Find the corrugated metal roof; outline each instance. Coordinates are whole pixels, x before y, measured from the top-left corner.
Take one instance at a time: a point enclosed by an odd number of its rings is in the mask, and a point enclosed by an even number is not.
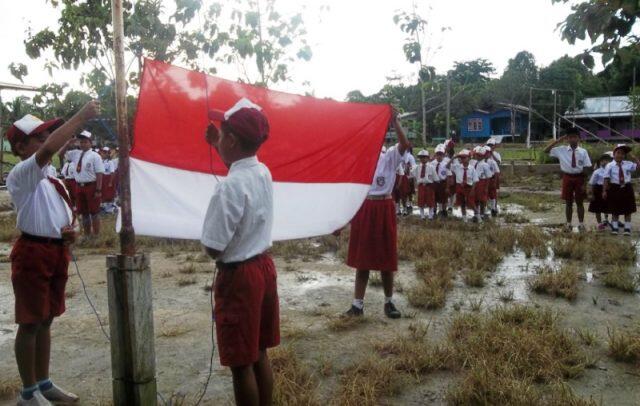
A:
[[[604,97],[586,98],[584,101],[584,107],[574,113],[572,112],[566,112],[565,115],[568,118],[573,118],[577,119],[581,118],[616,117],[623,117],[632,115],[628,96],[611,96],[609,97]]]

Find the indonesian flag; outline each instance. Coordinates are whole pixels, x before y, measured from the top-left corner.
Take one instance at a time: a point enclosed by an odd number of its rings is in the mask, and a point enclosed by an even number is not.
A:
[[[270,169],[274,182],[274,240],[296,239],[328,234],[346,225],[353,217],[365,199],[373,176],[391,114],[391,106],[339,102],[278,92],[225,80],[151,60],[146,60],[141,82],[130,165],[133,223],[136,233],[151,236],[199,240],[205,214],[216,183],[224,179],[228,171],[215,150],[206,143],[205,138],[209,110],[227,110],[243,97],[261,106],[270,124],[270,137],[258,152],[258,159]]]

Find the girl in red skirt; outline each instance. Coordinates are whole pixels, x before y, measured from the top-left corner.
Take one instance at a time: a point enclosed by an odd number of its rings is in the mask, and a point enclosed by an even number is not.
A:
[[[369,194],[360,209],[351,222],[351,229],[347,265],[356,269],[354,298],[351,308],[346,312],[346,316],[359,316],[363,315],[365,293],[368,282],[370,269],[381,271],[381,276],[385,297],[384,312],[388,318],[400,318],[401,314],[396,308],[392,300],[394,275],[397,270],[397,227],[393,201],[391,195],[394,184],[396,170],[403,161],[403,156],[410,147],[409,142],[401,126],[395,110],[393,120],[398,137],[399,144],[391,147],[385,152],[380,155]]]
[[[418,204],[421,219],[425,220],[425,209],[427,209],[427,215],[430,220],[434,219],[435,211],[435,194],[434,183],[436,176],[435,171],[433,166],[429,164],[429,154],[427,150],[423,150],[418,153],[420,164],[415,167],[413,171],[413,178],[415,179],[418,186]]]
[[[475,191],[476,213],[479,218],[485,217],[488,198],[488,192],[489,182],[493,175],[493,173],[489,165],[486,160],[490,154],[485,147],[479,146],[474,149],[475,160],[472,160],[470,164],[474,169],[478,176],[478,182],[475,186]]]
[[[613,151],[614,156],[614,160],[605,167],[603,191],[603,198],[606,202],[609,211],[612,215],[612,234],[617,235],[619,231],[619,217],[623,215],[625,220],[624,227],[624,235],[631,235],[631,215],[636,212],[635,194],[631,182],[631,174],[636,171],[640,162],[633,155],[629,146],[620,143]]]
[[[611,152],[607,152],[601,156],[593,173],[589,181],[592,195],[588,209],[589,212],[594,213],[598,223],[597,230],[602,232],[610,226],[608,219],[609,215],[607,204],[603,198],[603,191],[605,167],[612,161],[613,153]],[[602,219],[602,214],[604,214],[604,222]]]

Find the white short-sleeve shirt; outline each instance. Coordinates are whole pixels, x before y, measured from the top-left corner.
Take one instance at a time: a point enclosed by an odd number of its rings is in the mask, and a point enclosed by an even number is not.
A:
[[[373,180],[368,195],[379,196],[391,195],[395,182],[396,170],[403,161],[403,156],[399,153],[398,144],[387,149],[386,153],[381,153],[377,164]]]
[[[430,162],[423,163],[419,162],[413,170],[413,176],[418,184],[430,184],[436,182],[437,176],[434,168]],[[422,175],[424,167],[424,177]]]
[[[451,170],[454,176],[455,176],[456,184],[463,184],[465,168],[461,163],[455,162],[451,165]],[[479,181],[478,175],[474,168],[469,164],[466,169],[467,173],[467,180],[466,184],[471,186]]]
[[[597,185],[601,186],[604,184],[604,180],[605,168],[597,168],[592,174],[592,175],[588,183],[592,186]]]
[[[434,160],[430,163],[433,168],[434,172],[435,174],[436,172],[436,180],[434,181],[438,182],[445,181],[447,178],[449,173],[449,169],[447,168],[448,158],[444,158],[441,162]]]
[[[570,174],[581,174],[585,168],[592,166],[588,153],[584,148],[576,147],[575,151],[576,161],[576,165],[574,168],[572,165],[573,149],[569,145],[565,146],[558,146],[551,149],[550,156],[554,157],[558,159],[563,173]]]
[[[22,232],[36,236],[51,238],[61,238],[61,229],[71,224],[72,218],[71,210],[47,177],[51,175],[50,165],[40,168],[37,163],[34,155],[29,158],[17,164],[10,172],[7,178],[7,188],[17,212],[17,228]],[[53,181],[61,182],[58,179],[53,179]]]
[[[493,176],[493,172],[491,169],[489,164],[484,160],[481,160],[477,161],[472,161],[470,164],[474,169],[477,174],[479,179],[481,180],[485,179],[489,179]]]
[[[609,179],[610,183],[620,185],[620,167],[616,161],[611,161],[605,168],[603,177]],[[631,174],[637,170],[637,166],[636,163],[629,161],[621,161],[622,170],[624,175],[625,184],[630,183],[631,181]]]
[[[228,175],[224,180],[217,184],[210,202],[204,221],[201,239],[201,243],[205,246],[221,252],[218,260],[227,263],[244,261],[262,253],[269,249],[272,245],[273,203],[273,187],[271,174],[268,168],[264,165],[255,156],[237,161],[231,165]]]
[[[96,181],[96,175],[100,173],[105,173],[104,163],[99,154],[90,150],[83,153],[78,154],[77,158],[74,162],[76,170],[81,159],[82,162],[81,171],[77,172],[75,176],[76,181],[80,183],[88,183]]]

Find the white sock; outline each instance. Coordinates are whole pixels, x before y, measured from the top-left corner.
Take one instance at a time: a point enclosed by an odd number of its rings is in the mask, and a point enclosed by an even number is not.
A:
[[[392,303],[392,296],[388,297],[385,296],[385,304],[390,303]]]
[[[364,306],[364,300],[362,299],[354,299],[352,303],[355,307],[362,310]]]
[[[626,229],[630,230],[631,228],[631,222],[627,222],[623,223],[626,225],[624,225],[625,229]]]
[[[420,213],[420,217],[423,218],[424,218],[424,208],[420,207],[422,208],[419,208]]]

